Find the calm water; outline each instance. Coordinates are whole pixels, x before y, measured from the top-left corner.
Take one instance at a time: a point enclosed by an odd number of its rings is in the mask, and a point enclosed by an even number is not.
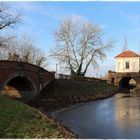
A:
[[[82,103],[75,106],[62,111],[53,112],[53,113],[57,118],[59,120],[65,125],[69,127],[74,133],[78,134],[79,138],[101,138],[99,139],[108,138],[118,139],[122,138],[126,139],[131,138],[133,139],[140,138],[140,97],[136,97],[135,95],[131,93],[131,97],[129,97],[129,94],[128,94],[121,93],[117,94],[113,97],[107,99],[90,102],[86,103]]]

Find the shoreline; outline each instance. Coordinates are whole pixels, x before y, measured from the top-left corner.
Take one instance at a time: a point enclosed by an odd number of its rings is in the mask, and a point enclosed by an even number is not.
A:
[[[42,111],[46,113],[51,111],[55,111],[57,110],[66,108],[74,105],[74,106],[79,103],[81,103],[93,101],[105,99],[113,96],[120,91],[119,90],[118,88],[117,90],[107,93],[100,94],[96,94],[87,96],[83,97],[85,96],[75,97],[77,96],[73,97],[58,97],[58,99],[52,98],[44,99],[46,98],[33,100],[27,103],[29,105]]]
[[[65,130],[69,132],[68,133],[71,135],[74,135],[75,138],[78,138],[78,135],[73,132],[70,128],[64,125],[61,121],[56,118],[55,113],[64,111],[70,109],[74,108],[78,106],[79,106],[80,103],[90,102],[92,101],[101,100],[112,97],[113,96],[119,92],[119,89],[116,90],[107,94],[109,96],[98,97],[93,100],[89,100],[77,102],[76,103],[64,104],[60,106],[56,106],[58,107],[54,109],[54,108],[49,110],[49,109],[44,108],[46,107],[42,108],[41,106],[41,108],[38,106],[34,107],[36,106],[32,106],[33,107],[37,109],[43,113],[43,114],[47,116],[54,121],[65,131]],[[31,104],[27,104],[29,105],[31,106]]]

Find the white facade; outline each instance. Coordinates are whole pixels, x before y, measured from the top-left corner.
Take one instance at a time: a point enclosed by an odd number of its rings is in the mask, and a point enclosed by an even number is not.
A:
[[[116,72],[139,72],[140,70],[140,57],[117,57],[119,58],[115,58],[116,64]]]

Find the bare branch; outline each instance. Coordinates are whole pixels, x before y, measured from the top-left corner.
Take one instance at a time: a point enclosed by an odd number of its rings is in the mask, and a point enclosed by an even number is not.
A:
[[[14,37],[0,38],[0,44],[2,44],[2,46],[0,46],[0,54],[1,58],[0,59],[5,60],[18,61],[18,59],[21,59],[19,60],[25,62],[29,63],[45,68],[48,64],[47,58],[45,54],[40,49],[35,47],[34,42],[28,37],[24,35],[20,38],[20,39],[16,37]]]
[[[113,42],[104,43],[103,40],[103,35],[102,30],[99,28],[100,27],[89,22],[77,21],[76,22],[71,18],[67,18],[67,19],[63,21],[60,27],[55,33],[54,35],[57,47],[52,53],[53,56],[63,64],[63,67],[69,68],[71,72],[77,75],[82,75],[84,76],[88,68],[92,63],[93,66],[97,66],[98,62],[97,64],[98,59],[103,61],[106,56],[106,50],[108,50],[113,47]]]
[[[21,20],[21,15],[19,14],[14,14],[11,10],[10,12],[10,8],[5,4],[7,3],[1,2],[0,3],[0,30],[1,30],[8,27],[12,27],[16,24]]]

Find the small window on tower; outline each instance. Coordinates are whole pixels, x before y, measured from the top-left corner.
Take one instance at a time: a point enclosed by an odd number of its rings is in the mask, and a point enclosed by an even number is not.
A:
[[[120,62],[118,62],[118,69],[120,69]]]
[[[134,62],[134,70],[136,67],[136,62]]]
[[[129,62],[126,62],[125,65],[126,69],[129,69]]]

